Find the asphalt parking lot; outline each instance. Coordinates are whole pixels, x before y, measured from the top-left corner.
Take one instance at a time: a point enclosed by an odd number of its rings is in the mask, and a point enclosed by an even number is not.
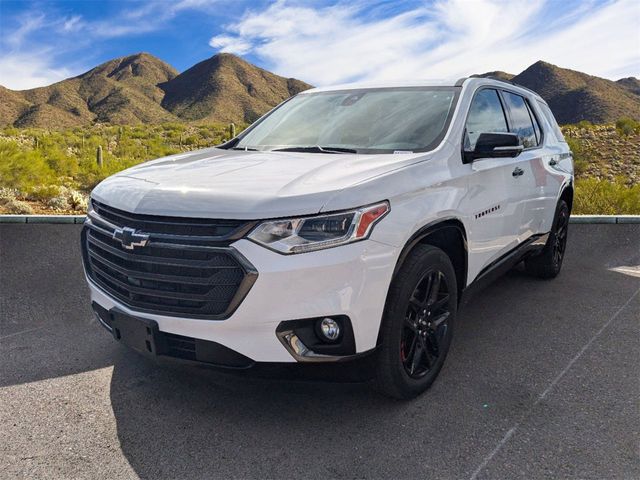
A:
[[[572,225],[564,270],[556,281],[537,281],[516,269],[476,296],[460,314],[452,349],[440,377],[428,393],[406,404],[382,398],[362,384],[342,384],[249,378],[180,366],[159,366],[118,345],[91,315],[79,254],[79,225],[0,225],[0,477],[7,478],[439,478],[447,479],[576,478],[640,478],[639,440],[640,436],[640,280],[636,266],[640,264],[640,225]]]

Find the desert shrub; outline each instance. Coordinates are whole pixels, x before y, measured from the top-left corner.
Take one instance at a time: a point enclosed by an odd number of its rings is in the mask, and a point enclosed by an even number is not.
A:
[[[45,159],[50,168],[60,176],[73,177],[78,173],[78,162],[76,158],[60,150],[60,148],[52,147],[47,152]]]
[[[620,136],[627,136],[640,133],[640,122],[630,118],[620,118],[616,123],[616,129]]]
[[[72,190],[69,195],[68,200],[69,205],[75,210],[79,210],[86,211],[88,206],[88,201],[87,197],[78,191]]]
[[[619,178],[612,182],[595,178],[588,178],[576,180],[574,201],[573,206],[573,213],[580,214],[607,214],[611,215],[618,214],[640,214],[640,184],[635,184],[630,186],[626,184],[623,178]]]
[[[27,203],[23,201],[18,200],[14,198],[10,198],[8,199],[0,199],[0,205],[6,212],[10,214],[27,215],[33,214],[34,212],[31,206]]]
[[[21,150],[14,142],[6,141],[0,141],[0,187],[4,187],[15,188],[21,190],[27,190],[36,186],[53,184],[57,181],[57,176],[47,163],[39,151],[35,151]]]
[[[575,138],[565,138],[570,148],[573,155],[575,173],[578,177],[584,174],[590,162],[583,146],[582,140]]]
[[[47,201],[47,206],[55,210],[66,211],[70,209],[69,203],[66,197],[62,196],[57,196],[52,198]]]
[[[5,187],[0,187],[0,203],[4,200],[13,199],[18,195],[18,191],[14,189]]]
[[[60,186],[56,185],[45,185],[41,186],[36,186],[24,192],[28,200],[37,201],[45,201],[60,195],[61,191]]]
[[[592,122],[585,120],[579,121],[576,125],[578,128],[589,129],[593,128],[594,126]]]

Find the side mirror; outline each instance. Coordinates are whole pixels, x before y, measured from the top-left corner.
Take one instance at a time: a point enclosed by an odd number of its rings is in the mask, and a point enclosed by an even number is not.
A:
[[[465,163],[470,163],[475,160],[481,158],[501,158],[516,157],[522,152],[524,147],[522,146],[518,135],[514,133],[481,133],[476,143],[474,151],[464,151],[464,159]]]

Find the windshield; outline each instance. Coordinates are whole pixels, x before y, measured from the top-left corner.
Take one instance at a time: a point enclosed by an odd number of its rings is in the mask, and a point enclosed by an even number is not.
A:
[[[248,131],[233,148],[239,149],[258,150],[280,150],[305,151],[315,153],[384,153],[425,151],[435,148],[443,138],[452,112],[457,93],[455,87],[407,87],[393,88],[349,90],[299,94],[283,104]]]

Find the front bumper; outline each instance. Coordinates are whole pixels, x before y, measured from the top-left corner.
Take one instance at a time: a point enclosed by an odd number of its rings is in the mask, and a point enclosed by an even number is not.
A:
[[[155,321],[160,332],[213,342],[232,350],[255,362],[295,363],[295,359],[286,349],[276,335],[277,326],[284,321],[336,315],[349,316],[353,330],[356,353],[363,353],[375,348],[388,289],[398,255],[398,249],[372,240],[368,240],[325,250],[295,255],[280,255],[243,238],[231,245],[257,269],[258,276],[250,291],[230,317],[224,320],[209,320],[160,315],[135,311],[120,303],[89,280],[92,301],[107,311],[117,309],[129,315]]]

